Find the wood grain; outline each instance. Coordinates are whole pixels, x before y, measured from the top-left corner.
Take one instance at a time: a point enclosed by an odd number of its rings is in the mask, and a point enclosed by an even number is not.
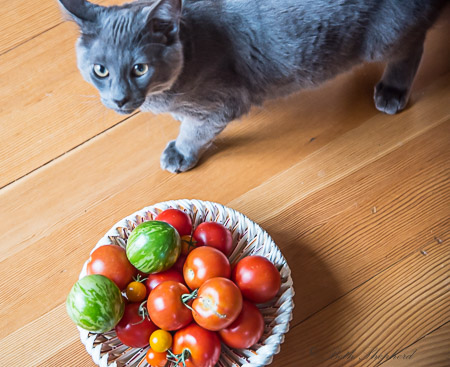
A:
[[[278,188],[292,194],[284,196],[291,201],[281,213],[263,205],[250,217],[263,226],[282,247],[287,260],[295,259],[296,267],[292,269],[294,282],[302,285],[296,292],[295,300],[297,305],[294,311],[294,324],[304,319],[360,284],[366,278],[371,278],[409,254],[421,250],[424,245],[442,237],[450,226],[449,210],[450,198],[449,168],[445,168],[450,159],[450,152],[447,147],[450,136],[449,122],[435,128],[386,156],[358,171],[305,197],[299,191]],[[264,185],[246,193],[251,199],[246,199],[246,194],[242,196],[245,203],[254,203],[253,197]],[[245,204],[240,207],[233,205],[234,201],[229,205],[245,213],[247,208]],[[278,184],[287,182],[286,178],[280,174]]]
[[[64,24],[58,29],[54,29],[16,49],[0,57],[0,79],[5,82],[0,85],[0,99],[2,119],[0,130],[0,159],[2,163],[0,167],[0,187],[5,185],[23,176],[121,121],[123,117],[106,110],[100,103],[97,92],[82,80],[76,67],[73,46],[74,29],[72,24]]]
[[[431,366],[436,367],[448,367],[450,364],[450,355],[449,351],[450,337],[450,322],[447,322],[446,324],[433,331],[415,343],[400,352],[400,353],[384,363],[382,367],[409,367],[414,361],[414,366],[421,367],[427,367]],[[412,358],[406,358],[410,356]]]
[[[450,6],[427,38],[424,57],[407,110],[395,116],[380,115],[373,106],[372,90],[382,71],[381,65],[365,65],[342,75],[317,89],[305,91],[286,99],[272,101],[227,128],[195,170],[176,176],[159,169],[159,156],[167,141],[177,136],[178,124],[168,115],[139,114],[125,118],[109,112],[99,103],[95,90],[82,80],[75,66],[73,45],[77,31],[73,24],[61,24],[55,1],[47,0],[34,4],[31,12],[24,1],[0,2],[5,10],[0,16],[0,303],[0,349],[0,366],[15,366],[20,355],[20,366],[95,366],[79,340],[77,330],[66,314],[64,301],[92,247],[116,221],[147,205],[170,199],[193,198],[216,201],[243,212],[270,232],[290,264],[296,290],[294,320],[273,366],[372,366],[384,362],[384,366],[447,366],[450,313],[448,274],[450,250],[450,46]],[[400,351],[401,358],[363,358],[369,353],[383,355]]]
[[[375,277],[369,280],[300,324],[292,328],[286,338],[283,353],[276,357],[275,366],[294,366],[298,365],[313,366],[374,366],[383,361],[386,354],[390,355],[405,348],[431,331],[449,321],[450,317],[450,302],[447,279],[450,256],[450,242],[448,238],[441,244],[431,243],[424,247],[427,256],[418,251]],[[414,366],[414,359],[419,357],[420,353],[409,361]]]
[[[62,25],[57,2],[53,0],[45,0],[37,3],[35,10],[26,17],[27,3],[22,1],[16,2],[4,2],[5,12],[0,15],[0,24],[7,28],[0,36],[17,39],[16,34],[27,34],[26,30],[36,30],[32,37],[26,42],[9,50],[8,54],[0,55],[0,79],[5,82],[0,85],[0,110],[2,117],[0,128],[0,188],[42,166],[123,120],[123,116],[116,115],[103,107],[99,100],[97,91],[82,79],[76,67],[74,45],[78,32],[75,25],[67,22]],[[328,133],[332,134],[340,128],[349,126],[345,112],[352,108],[352,123],[368,118],[367,114],[376,114],[372,101],[372,89],[381,73],[381,67],[375,65],[355,70],[318,91],[300,93],[296,99],[301,102],[297,109],[292,110],[292,103],[286,104],[278,102],[268,103],[267,108],[274,112],[265,117],[271,121],[279,121],[279,136],[294,138],[287,140],[287,144],[296,144],[299,138],[291,134],[291,130],[298,131],[307,123],[329,125]],[[450,52],[443,46],[449,43],[445,35],[450,34],[450,22],[442,21],[428,34],[424,57],[411,98],[413,102],[420,97],[421,92],[430,82],[445,74],[450,63]],[[50,27],[44,32],[37,24],[43,19]],[[297,122],[296,128],[285,122],[292,118]],[[319,130],[321,140],[331,137]],[[250,118],[256,122],[259,118],[256,111]],[[300,141],[317,137],[302,135]],[[108,1],[101,3],[113,4],[121,1]],[[0,40],[0,45],[8,44],[7,40]],[[323,113],[316,113],[319,105]],[[257,135],[251,139],[259,139]]]
[[[43,32],[61,23],[62,19],[56,1],[48,0],[39,1],[34,4],[30,12],[30,2],[25,0],[17,0],[13,1],[1,0],[0,7],[2,9],[0,25],[0,55],[22,44]]]
[[[59,7],[57,0],[43,0],[36,2],[31,5],[29,1],[25,0],[13,0],[15,1],[1,0],[0,5],[2,11],[0,18],[0,55],[8,52],[17,47],[19,47],[28,41],[52,29],[60,26],[64,20],[63,15]],[[125,2],[120,0],[111,0],[95,1],[93,3],[109,5],[119,4]],[[57,28],[61,31],[64,29]]]

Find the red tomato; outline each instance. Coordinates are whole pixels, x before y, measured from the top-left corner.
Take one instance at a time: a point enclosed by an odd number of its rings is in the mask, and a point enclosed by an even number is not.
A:
[[[173,265],[171,269],[176,271],[180,273],[181,274],[183,273],[183,269],[184,263],[186,259],[187,255],[181,253],[174,265]]]
[[[205,245],[209,246],[214,247],[221,251],[228,257],[231,253],[233,245],[232,242],[232,234],[226,227],[219,223],[215,222],[203,222],[197,226],[193,234],[193,238],[197,241],[197,246],[201,246]]]
[[[166,352],[160,353],[156,352],[151,349],[149,349],[146,355],[146,360],[149,365],[153,367],[162,367],[166,366],[167,360],[167,354]]]
[[[185,285],[174,281],[165,281],[152,290],[148,298],[147,307],[152,321],[160,328],[168,331],[177,330],[189,324],[192,320],[192,312],[182,301],[181,296],[184,294],[189,294],[189,292]]]
[[[179,233],[180,237],[186,235],[190,235],[192,231],[192,222],[189,216],[184,212],[180,210],[176,209],[168,209],[165,210],[155,217],[155,220],[165,222],[171,224]]]
[[[216,333],[202,328],[194,323],[191,324],[180,330],[175,333],[172,348],[173,353],[180,356],[183,354],[190,356],[185,361],[185,367],[213,367],[218,361],[220,356],[221,350],[220,340]],[[178,365],[183,366],[180,362]]]
[[[115,245],[105,245],[98,248],[94,251],[92,253],[86,269],[87,275],[94,274],[100,274],[105,276],[111,280],[122,290],[132,281],[137,272],[137,271],[129,261],[126,255],[126,251],[122,247]]]
[[[216,331],[224,328],[230,325],[238,316],[242,309],[243,299],[238,287],[230,280],[222,277],[218,277],[207,280],[198,290],[198,295],[192,304],[193,311],[192,314],[197,324],[208,330]]]
[[[242,310],[237,319],[229,326],[219,331],[219,334],[223,342],[230,347],[243,349],[248,348],[257,343],[263,334],[264,328],[264,319],[259,309],[255,305],[244,299]]]
[[[182,283],[184,283],[184,281],[183,277],[181,273],[172,268],[170,269],[159,273],[149,274],[147,280],[146,279],[145,284],[147,291],[147,295],[149,295],[152,290],[162,282],[170,280]]]
[[[152,321],[149,320],[148,315],[143,317],[139,310],[141,303],[128,303],[125,307],[124,315],[118,324],[116,325],[115,330],[118,337],[122,342],[124,344],[130,347],[137,348],[142,348],[148,346],[150,336],[157,328]],[[144,310],[145,306],[143,306]]]
[[[190,252],[186,259],[183,269],[184,280],[190,289],[197,289],[207,280],[212,278],[219,277],[230,278],[231,272],[230,264],[227,257],[220,251],[213,247],[201,246]]]
[[[241,291],[243,296],[249,300],[256,303],[264,303],[269,301],[275,297],[279,290],[281,285],[281,279],[279,271],[276,268],[269,260],[261,256],[249,256],[242,259],[237,263],[232,272],[232,278]]]

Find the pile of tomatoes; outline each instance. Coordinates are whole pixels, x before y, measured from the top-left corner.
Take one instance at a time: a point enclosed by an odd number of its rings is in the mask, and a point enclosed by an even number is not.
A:
[[[209,367],[217,364],[221,351],[221,342],[232,348],[249,348],[260,340],[264,330],[264,322],[261,311],[254,305],[271,301],[279,291],[281,284],[280,273],[270,261],[261,256],[248,256],[243,258],[232,267],[228,258],[233,248],[232,234],[225,226],[216,222],[204,222],[193,228],[191,218],[183,211],[176,209],[167,209],[159,214],[154,221],[141,223],[129,236],[126,250],[116,245],[103,245],[92,253],[86,269],[88,276],[100,275],[115,283],[123,295],[123,307],[116,304],[115,331],[122,343],[130,347],[139,348],[150,346],[146,358],[150,366],[163,367],[170,361],[179,366],[198,367]],[[89,322],[94,318],[91,314]]]

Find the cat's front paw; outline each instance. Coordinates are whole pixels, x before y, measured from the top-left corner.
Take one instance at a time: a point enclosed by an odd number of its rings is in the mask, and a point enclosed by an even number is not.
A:
[[[191,156],[187,156],[183,154],[176,148],[175,141],[171,141],[166,147],[164,151],[161,156],[160,162],[161,168],[168,171],[172,173],[180,173],[188,170],[194,167],[198,161],[197,157]]]
[[[390,114],[395,114],[400,111],[406,106],[408,99],[408,91],[385,85],[383,82],[379,82],[375,88],[374,95],[375,105],[378,110],[385,113]]]

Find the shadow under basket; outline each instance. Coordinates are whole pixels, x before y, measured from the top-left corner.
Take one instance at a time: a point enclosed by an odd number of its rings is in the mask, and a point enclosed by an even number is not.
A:
[[[142,209],[116,223],[99,241],[92,251],[103,245],[116,244],[125,248],[129,234],[140,223],[154,219],[159,213],[168,208],[174,208],[182,210],[191,217],[194,228],[202,222],[213,221],[221,223],[231,231],[233,236],[233,251],[229,258],[232,266],[242,258],[251,255],[259,255],[263,256],[272,262],[281,273],[281,288],[276,297],[270,302],[257,305],[264,318],[265,325],[263,334],[259,342],[248,349],[232,349],[222,343],[222,350],[220,358],[216,366],[234,366],[251,367],[264,366],[271,363],[274,355],[278,353],[285,334],[289,329],[289,323],[292,319],[294,288],[289,267],[281,252],[267,232],[258,225],[239,212],[217,203],[195,200],[176,200],[159,203]],[[148,348],[131,348],[121,343],[114,330],[99,334],[93,333],[78,327],[81,340],[95,363],[102,367],[132,367],[136,366],[143,367],[149,366],[145,358]],[[80,279],[86,275],[87,260],[80,274]]]

